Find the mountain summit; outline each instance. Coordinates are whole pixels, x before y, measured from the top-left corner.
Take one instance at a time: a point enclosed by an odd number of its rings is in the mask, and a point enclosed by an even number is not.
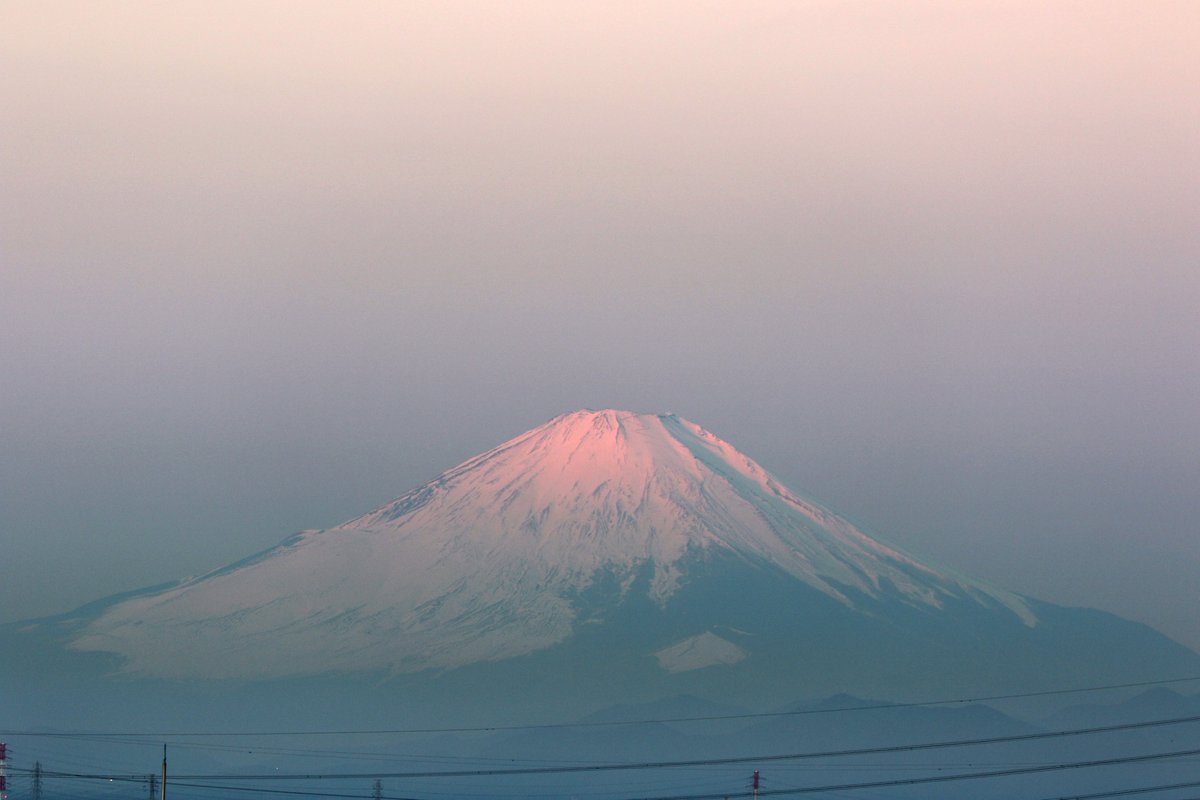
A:
[[[257,678],[351,670],[387,670],[397,674],[522,656],[564,642],[585,617],[579,601],[600,580],[616,583],[616,602],[638,592],[661,610],[704,565],[726,558],[751,568],[785,574],[848,609],[866,610],[883,601],[934,610],[962,601],[1005,613],[1029,627],[1038,621],[1025,600],[931,568],[863,533],[844,519],[788,490],[751,459],[700,426],[679,417],[608,410],[570,412],[480,455],[376,510],[331,529],[299,533],[277,547],[213,573],[112,606],[75,640],[76,649],[112,651],[125,658],[125,671],[167,677]],[[744,649],[708,630],[666,645],[657,657],[665,670],[679,671],[739,661]],[[603,619],[603,609],[591,609],[590,621]]]

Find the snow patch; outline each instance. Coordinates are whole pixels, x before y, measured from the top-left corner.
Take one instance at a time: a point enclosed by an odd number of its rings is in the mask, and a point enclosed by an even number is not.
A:
[[[661,668],[671,673],[685,672],[711,666],[735,664],[745,659],[748,655],[745,650],[711,632],[708,632],[689,638],[658,651],[654,654]]]

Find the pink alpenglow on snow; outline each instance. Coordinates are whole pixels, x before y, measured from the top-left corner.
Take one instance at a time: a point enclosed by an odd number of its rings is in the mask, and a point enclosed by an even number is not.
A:
[[[118,603],[85,629],[73,644],[78,649],[110,651],[124,656],[126,671],[158,676],[256,678],[346,670],[386,670],[403,673],[509,658],[548,648],[568,638],[578,621],[572,601],[602,573],[621,576],[623,591],[633,591],[634,575],[652,573],[646,592],[652,602],[665,605],[687,579],[686,559],[719,553],[771,564],[849,608],[860,598],[896,591],[906,604],[938,609],[947,598],[967,598],[1008,609],[1028,626],[1037,621],[1022,598],[929,567],[863,533],[846,520],[790,491],[752,460],[702,427],[679,417],[604,410],[567,413],[467,461],[376,510],[333,528],[301,532],[270,551],[164,591]],[[741,650],[714,635],[690,640],[655,655],[665,670],[676,671],[707,663],[735,663]]]

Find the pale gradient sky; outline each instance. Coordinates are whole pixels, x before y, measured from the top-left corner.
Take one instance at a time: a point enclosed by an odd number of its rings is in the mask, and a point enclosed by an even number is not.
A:
[[[273,544],[295,530],[332,524],[377,506],[467,457],[562,412],[588,406],[677,412],[709,428],[800,489],[919,556],[1048,601],[1101,607],[1149,623],[1200,649],[1200,55],[1200,4],[1192,2],[558,3],[2,3],[0,7],[0,615],[0,621],[62,611],[105,594],[198,573]]]

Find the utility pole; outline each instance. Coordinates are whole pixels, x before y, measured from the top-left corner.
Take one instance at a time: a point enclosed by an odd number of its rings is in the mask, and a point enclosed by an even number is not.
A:
[[[31,800],[42,800],[42,770],[40,765],[40,761],[35,761],[32,777]]]
[[[373,784],[372,795],[373,800],[382,800],[382,784],[380,779],[376,779]]]
[[[151,773],[148,777],[148,785],[149,789],[148,796],[148,800],[157,800],[157,776]]]
[[[753,773],[752,785],[753,791],[753,799],[758,800],[760,779],[759,770],[755,769]]]
[[[0,800],[7,800],[6,769],[6,744],[0,741]]]
[[[161,769],[161,777],[160,800],[166,800],[167,774],[167,747],[164,742],[163,749],[163,757]]]

